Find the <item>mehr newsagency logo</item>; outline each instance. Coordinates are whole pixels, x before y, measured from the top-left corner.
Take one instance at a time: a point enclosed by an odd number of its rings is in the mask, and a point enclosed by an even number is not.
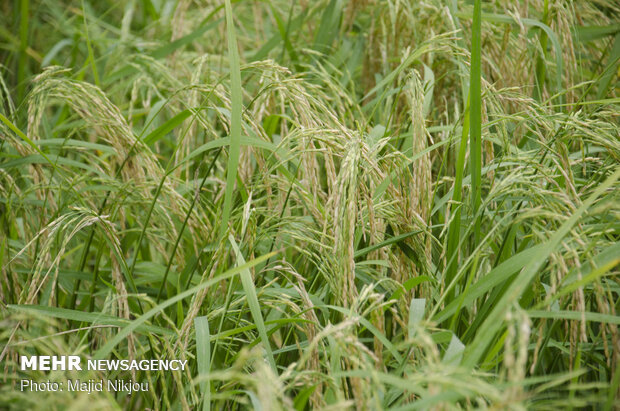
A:
[[[118,360],[98,359],[89,359],[85,361],[80,356],[72,355],[68,356],[20,356],[20,371],[81,371],[85,370],[96,371],[184,371],[188,360],[169,360],[149,359],[135,360],[122,359]],[[20,390],[34,392],[60,392],[64,391],[89,393],[106,391],[111,392],[125,392],[129,394],[139,391],[149,391],[149,382],[140,382],[122,379],[91,379],[87,380],[71,379],[64,381],[36,381],[29,379],[21,379],[20,384]]]

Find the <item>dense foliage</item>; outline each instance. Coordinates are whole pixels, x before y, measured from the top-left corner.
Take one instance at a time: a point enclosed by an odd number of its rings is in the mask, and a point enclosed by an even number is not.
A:
[[[620,4],[613,0],[446,1],[432,0],[211,1],[207,0],[17,0],[0,3],[0,314],[3,376],[0,407],[70,409],[407,409],[620,407],[619,265],[620,261],[620,86]],[[80,355],[86,358],[188,359],[185,372],[22,372],[16,366],[20,355]],[[148,393],[29,393],[18,390],[19,379],[66,381],[117,377],[151,383]]]

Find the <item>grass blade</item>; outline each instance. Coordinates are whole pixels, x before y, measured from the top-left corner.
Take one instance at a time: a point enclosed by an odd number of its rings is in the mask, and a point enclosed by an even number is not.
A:
[[[609,64],[599,82],[599,86],[597,92],[597,100],[600,100],[607,96],[614,75],[617,79],[618,66],[620,65],[620,33],[615,35],[613,42],[613,47],[609,59]]]
[[[465,346],[456,335],[453,334],[450,341],[449,345],[444,354],[442,361],[443,363],[458,366],[462,359]]]
[[[226,12],[226,20],[228,43],[228,52],[230,67],[231,97],[231,115],[230,138],[229,156],[227,168],[227,172],[225,194],[220,231],[220,239],[224,236],[227,230],[231,212],[235,182],[237,177],[239,161],[241,138],[242,104],[242,93],[239,58],[231,3],[230,0],[226,0],[225,4]]]
[[[447,243],[447,258],[448,264],[446,268],[446,273],[444,283],[449,285],[456,275],[458,264],[458,252],[460,243],[460,239],[462,207],[462,197],[463,175],[465,167],[468,134],[470,121],[469,118],[469,98],[465,110],[461,138],[455,172],[455,180],[453,190],[452,204],[450,209],[454,214],[450,222]],[[454,292],[450,292],[449,299],[453,296]]]
[[[542,55],[537,56],[536,69],[536,86],[534,89],[534,93],[535,97],[538,101],[542,101],[545,80],[546,74],[546,57],[548,36],[546,31],[542,30],[540,36],[539,41],[542,53]],[[544,3],[543,24],[548,25],[549,13],[549,7],[548,0],[545,0]]]
[[[210,344],[210,338],[208,320],[206,316],[196,317],[194,321],[196,332],[196,353],[199,378],[204,378],[206,379],[210,371],[210,359],[211,355]],[[200,383],[200,387],[203,397],[203,411],[210,411],[210,399],[211,395],[210,382],[206,381]]]
[[[460,295],[458,299],[449,301],[445,308],[439,313],[433,317],[433,321],[442,322],[458,311],[458,306],[468,306],[476,299],[503,283],[525,266],[542,247],[540,246],[535,246],[513,256],[496,267],[474,284],[469,287],[466,292]]]
[[[170,119],[165,123],[151,132],[151,133],[144,138],[144,144],[150,145],[154,143],[159,140],[177,127],[186,119],[191,115],[191,110],[184,110]]]
[[[412,300],[410,306],[408,324],[408,338],[411,339],[415,336],[416,328],[422,320],[424,316],[425,310],[426,299],[422,298],[416,298]]]
[[[530,318],[543,318],[559,320],[572,320],[579,321],[583,320],[587,321],[620,325],[620,316],[611,314],[605,314],[593,312],[571,311],[554,311],[530,310],[527,313]]]
[[[93,313],[56,307],[37,305],[13,305],[9,304],[8,308],[23,312],[30,313],[79,322],[96,324],[97,325],[109,325],[121,327],[128,325],[129,320],[101,313]],[[170,335],[174,333],[170,330],[162,327],[145,324],[137,328],[136,331],[147,333],[152,333],[160,335]]]
[[[331,0],[327,7],[324,10],[315,39],[313,48],[321,53],[327,54],[329,52],[330,46],[337,34],[341,16],[342,4],[341,0]]]
[[[97,87],[100,87],[101,85],[96,62],[89,33],[89,29],[87,19],[87,14],[84,3],[84,0],[81,1],[82,8],[82,14],[84,26],[84,34],[86,38],[86,42],[88,53],[88,62],[90,65],[92,70],[94,82]]]
[[[29,0],[20,0],[20,14],[19,35],[20,47],[17,78],[18,87],[17,92],[17,102],[20,104],[26,93],[26,81],[28,58],[27,51],[28,45],[29,23]]]
[[[270,345],[267,332],[255,288],[249,268],[245,262],[244,258],[239,249],[233,237],[229,235],[229,239],[237,258],[237,265],[244,268],[240,272],[240,278],[252,316],[256,324],[259,335],[262,341],[267,354],[267,359],[275,374],[277,375],[277,368]]]
[[[481,129],[482,118],[481,117],[481,23],[482,19],[481,6],[481,0],[475,0],[474,7],[472,34],[471,66],[470,77],[470,146],[470,163],[472,203],[472,215],[476,216],[481,203],[481,178],[482,158]],[[476,245],[480,236],[480,218],[476,217],[475,220],[474,235]]]

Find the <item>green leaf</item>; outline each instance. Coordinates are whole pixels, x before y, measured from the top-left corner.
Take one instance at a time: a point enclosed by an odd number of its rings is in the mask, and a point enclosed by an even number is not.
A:
[[[449,225],[447,243],[447,264],[445,278],[445,284],[450,284],[456,275],[459,259],[460,239],[462,207],[462,202],[463,176],[465,166],[467,147],[467,141],[469,133],[470,123],[469,108],[470,98],[468,98],[464,113],[463,124],[460,143],[455,172],[455,180],[452,192],[452,203],[450,206],[450,210],[453,215],[450,221]],[[453,291],[448,295],[452,298]]]
[[[196,317],[194,321],[196,333],[196,353],[198,373],[199,378],[203,379],[207,379],[210,372],[210,358],[211,356],[209,326],[207,316],[202,316],[200,317]],[[210,382],[206,381],[200,381],[200,387],[203,397],[203,411],[209,411],[210,407],[210,400],[211,395]]]
[[[301,392],[295,396],[294,405],[295,410],[301,411],[305,410],[309,399],[316,389],[317,389],[318,385],[311,385],[301,390]]]
[[[255,322],[264,347],[267,353],[267,358],[272,368],[273,372],[277,375],[277,368],[270,345],[267,332],[256,292],[255,286],[253,282],[251,274],[247,267],[240,271],[240,276],[242,284],[250,310],[250,311]],[[237,264],[242,267],[246,265],[244,258],[239,249],[233,237],[229,235],[229,239],[237,258]]]
[[[609,62],[602,75],[598,82],[599,86],[597,92],[597,99],[599,100],[604,98],[607,94],[612,83],[612,79],[618,76],[617,71],[620,64],[620,32],[615,35],[613,47],[608,60]]]
[[[343,7],[342,0],[331,0],[330,2],[323,12],[318,30],[317,29],[314,45],[314,49],[322,53],[328,53],[335,37],[337,36]]]
[[[180,48],[191,43],[199,38],[209,30],[217,27],[223,19],[220,18],[208,24],[204,23],[209,20],[211,16],[222,8],[222,5],[218,5],[207,17],[200,26],[191,33],[176,40],[157,49],[150,53],[151,56],[156,59],[161,59],[171,54]]]
[[[614,25],[602,26],[578,26],[575,28],[578,41],[584,42],[598,39],[614,35],[620,32],[620,24],[612,24]]]
[[[616,315],[598,313],[594,312],[568,311],[554,311],[530,310],[526,313],[532,318],[542,318],[558,320],[573,320],[580,321],[584,320],[587,321],[620,325],[620,316]]]
[[[227,169],[226,185],[222,217],[220,225],[220,238],[224,236],[228,228],[228,224],[232,207],[232,203],[234,191],[234,187],[238,172],[241,139],[242,105],[242,93],[239,58],[231,3],[230,0],[226,0],[225,4],[226,10],[226,22],[228,42],[228,49],[230,69],[231,93],[231,118],[229,155]]]
[[[154,130],[148,135],[143,139],[145,144],[150,145],[154,143],[162,138],[177,127],[188,117],[192,114],[190,110],[184,110],[179,113],[162,125]]]
[[[410,306],[408,324],[408,337],[410,340],[414,338],[417,326],[422,320],[424,316],[426,299],[422,298],[420,299],[412,299]]]
[[[411,289],[424,282],[429,281],[433,281],[432,278],[426,275],[422,275],[420,276],[414,277],[407,280],[402,284],[403,287],[406,292],[410,291]],[[389,299],[396,299],[400,298],[403,293],[403,289],[399,288],[392,295]]]
[[[457,366],[459,365],[462,359],[465,347],[464,345],[457,336],[453,334],[448,347],[445,352],[442,361],[445,365],[446,364]]]
[[[55,318],[64,319],[79,322],[91,323],[95,325],[108,325],[124,327],[131,323],[129,320],[101,313],[94,313],[68,309],[55,307],[47,305],[10,305],[8,307],[17,311],[47,316]],[[143,324],[136,328],[136,331],[146,333],[153,333],[161,335],[173,335],[173,330],[151,325]]]
[[[472,200],[472,213],[475,217],[474,226],[474,232],[475,244],[478,244],[480,236],[480,217],[476,215],[481,204],[481,184],[482,150],[481,133],[482,125],[481,102],[482,97],[481,88],[481,23],[482,19],[481,14],[481,0],[475,0],[474,7],[472,34],[471,66],[470,79],[470,89],[469,93],[470,105],[469,117],[470,121],[470,165]]]
[[[528,263],[539,252],[543,245],[540,245],[530,248],[519,253],[506,260],[490,271],[469,287],[460,295],[458,299],[450,301],[446,307],[439,313],[433,317],[433,321],[440,323],[444,321],[454,314],[460,306],[470,306],[476,299],[481,297],[499,285],[507,281],[510,277],[514,275]]]
[[[354,259],[365,255],[371,252],[389,245],[396,244],[414,235],[419,234],[424,232],[424,230],[415,230],[410,232],[389,238],[385,240],[380,243],[373,245],[357,251],[354,254]]]

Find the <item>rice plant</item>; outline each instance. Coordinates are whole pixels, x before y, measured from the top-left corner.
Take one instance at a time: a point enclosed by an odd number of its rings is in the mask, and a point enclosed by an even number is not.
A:
[[[14,0],[0,4],[0,361],[2,365],[1,409],[264,409],[606,409],[620,409],[620,87],[620,5],[617,1],[397,0],[238,1],[176,0]],[[187,361],[183,370],[23,370],[20,357],[74,355],[90,360],[153,359]],[[149,385],[145,391],[24,390],[21,381],[76,381],[125,380]]]

